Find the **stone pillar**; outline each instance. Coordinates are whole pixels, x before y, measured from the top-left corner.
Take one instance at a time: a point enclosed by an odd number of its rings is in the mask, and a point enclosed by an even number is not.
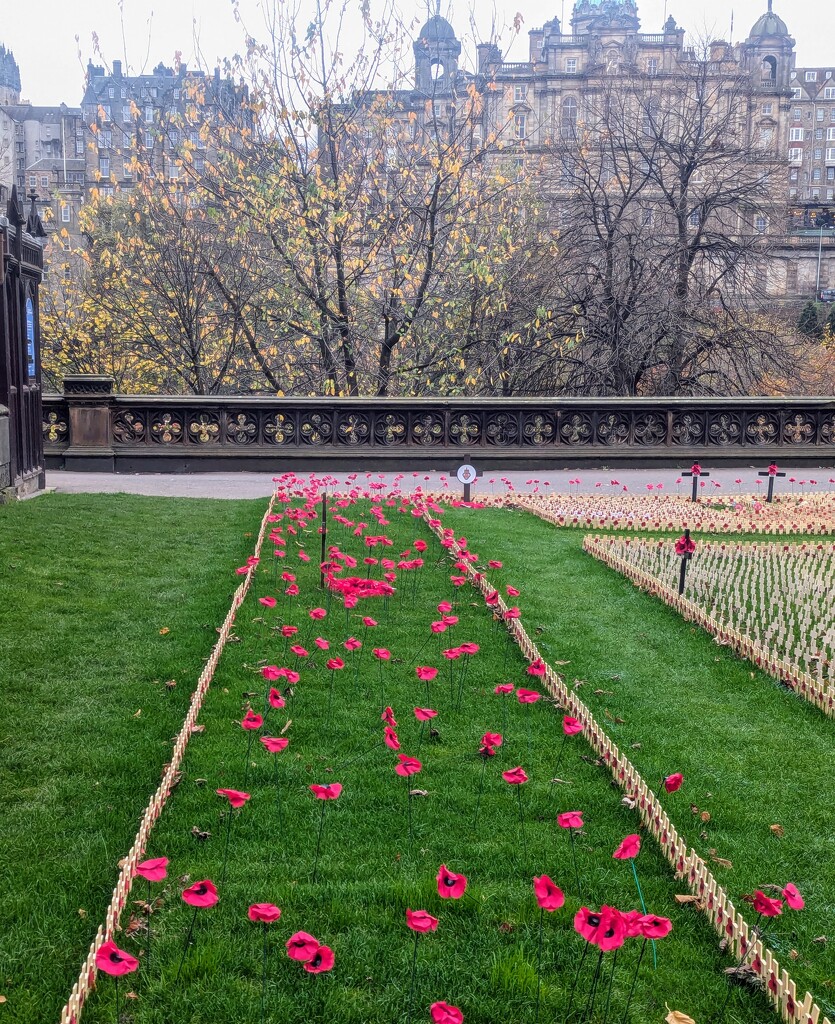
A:
[[[64,467],[69,470],[115,472],[114,451],[112,445],[111,416],[114,379],[108,376],[88,375],[72,375],[63,377],[63,390],[68,408],[70,445],[64,452]]]
[[[5,406],[0,404],[0,504],[3,503],[5,497],[14,495],[11,489],[11,465],[9,419],[9,409]]]

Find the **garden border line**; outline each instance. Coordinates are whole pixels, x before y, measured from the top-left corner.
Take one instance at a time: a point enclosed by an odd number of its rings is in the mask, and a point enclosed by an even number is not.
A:
[[[545,664],[545,683],[552,696],[562,708],[580,721],[584,738],[609,769],[618,786],[634,799],[639,816],[658,843],[678,878],[685,879],[690,890],[699,900],[698,907],[709,919],[718,935],[727,940],[729,952],[740,959],[753,951],[753,958],[749,963],[763,983],[769,1000],[787,1024],[831,1024],[808,991],[801,1005],[797,1004],[796,984],[760,938],[751,942],[751,930],[742,915],[735,907],[702,858],[681,839],[654,792],[650,789],[630,761],[624,757],[575,692],[567,688],[563,679],[543,658],[519,619],[503,619],[508,607],[499,594],[495,615],[500,613],[505,626],[529,662],[539,659]],[[467,562],[466,574],[472,586],[485,597],[496,589],[488,583],[486,576]],[[424,520],[440,542],[443,536],[442,526],[425,511]],[[460,557],[464,550],[454,538],[452,552]]]
[[[594,558],[626,577],[635,585],[661,600],[684,618],[707,631],[764,671],[778,679],[828,716],[835,717],[835,690],[810,674],[763,647],[749,636],[722,624],[699,606],[659,580],[651,574],[609,551],[595,549],[602,539],[589,533],[583,539],[583,550]],[[615,537],[606,537],[610,545],[615,542]],[[638,543],[646,542],[641,538]]]
[[[251,587],[256,564],[250,566],[244,579],[236,589],[216,642],[193,691],[188,710],[175,742],[171,759],[165,769],[162,781],[145,809],[133,844],[127,855],[120,862],[120,874],[109,905],[105,913],[104,925],[100,925],[78,978],[60,1015],[60,1024],[78,1024],[87,996],[95,984],[97,973],[95,962],[96,953],[102,944],[111,939],[132,888],[136,865],[141,861],[151,831],[176,783],[176,777],[201,707],[234,624],[236,615]],[[255,556],[259,557],[276,497],[274,493],[264,513],[254,551]]]

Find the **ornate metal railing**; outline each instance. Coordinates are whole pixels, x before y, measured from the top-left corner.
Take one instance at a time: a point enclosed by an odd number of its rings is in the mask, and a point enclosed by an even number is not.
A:
[[[835,464],[835,399],[782,398],[708,399],[374,399],[128,396],[111,394],[106,378],[67,377],[63,396],[44,396],[44,441],[50,467],[166,470],[271,467],[284,462],[339,466],[358,462],[393,467],[472,461],[496,466],[597,463],[685,463],[696,457],[717,461],[761,462],[773,459]]]

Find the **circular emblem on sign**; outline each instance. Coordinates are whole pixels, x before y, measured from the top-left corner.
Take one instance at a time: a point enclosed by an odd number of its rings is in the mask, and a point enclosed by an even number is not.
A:
[[[472,484],[476,479],[477,474],[475,469],[472,465],[467,464],[460,466],[457,472],[457,480],[463,484]]]

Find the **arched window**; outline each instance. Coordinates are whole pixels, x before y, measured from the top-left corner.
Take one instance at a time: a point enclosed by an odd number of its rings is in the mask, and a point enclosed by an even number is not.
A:
[[[777,59],[773,56],[766,56],[763,60],[761,70],[761,77],[763,81],[776,82],[777,76]]]
[[[576,98],[570,96],[563,99],[561,107],[561,136],[564,138],[573,138],[576,134],[578,115],[578,104]]]

